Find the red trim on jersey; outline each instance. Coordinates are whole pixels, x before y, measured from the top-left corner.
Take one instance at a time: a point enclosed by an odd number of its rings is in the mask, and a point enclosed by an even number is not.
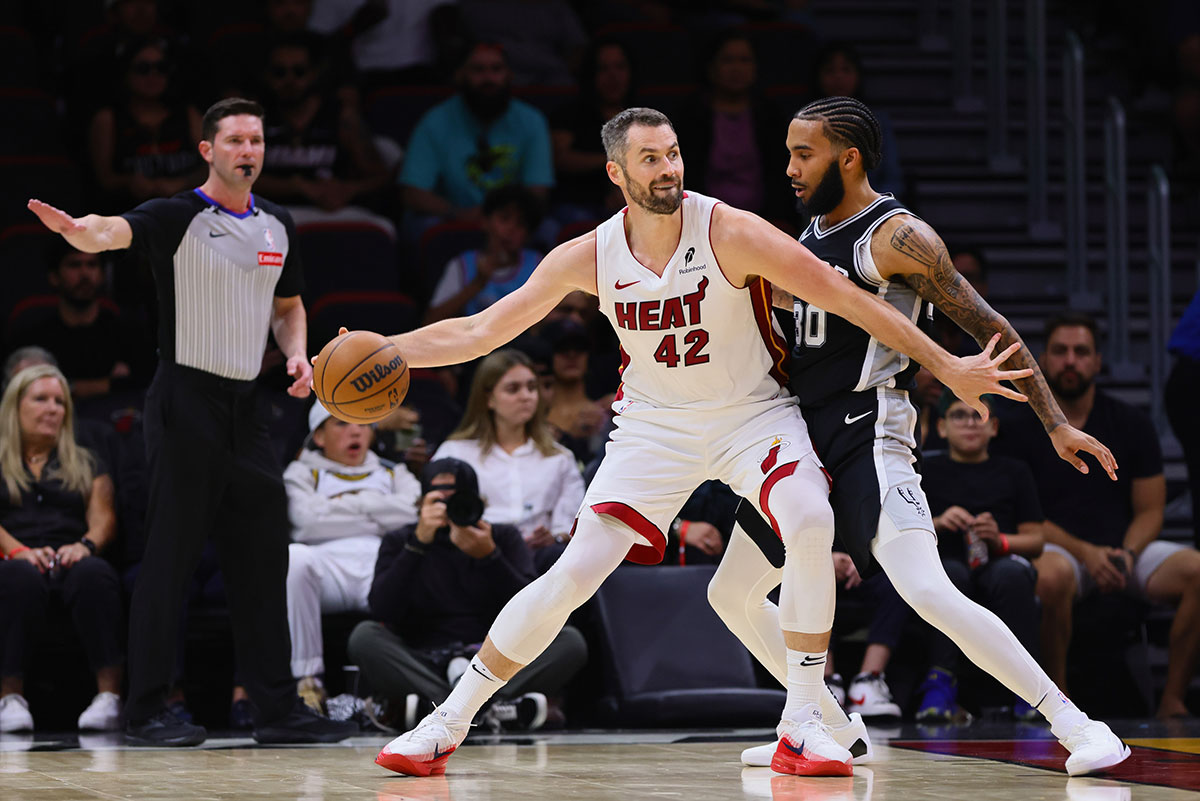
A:
[[[759,505],[776,535],[782,538],[779,526],[769,507],[769,495],[775,484],[779,481],[793,474],[799,465],[799,460],[781,466],[767,476],[760,489]]]
[[[625,503],[612,501],[592,504],[590,508],[598,515],[608,515],[627,525],[648,541],[650,545],[633,544],[625,558],[637,564],[650,565],[660,564],[665,554],[666,539],[662,532],[650,521],[640,513]]]
[[[623,346],[619,346],[619,350],[621,359],[621,363],[618,369],[619,376],[623,374],[624,370],[627,368],[631,361],[628,353],[624,351]],[[617,388],[614,398],[614,402],[623,399],[623,380]]]
[[[771,284],[761,277],[757,277],[747,288],[758,327],[768,353],[772,361],[770,374],[782,387],[788,384],[788,352],[785,340],[773,327],[771,313]]]

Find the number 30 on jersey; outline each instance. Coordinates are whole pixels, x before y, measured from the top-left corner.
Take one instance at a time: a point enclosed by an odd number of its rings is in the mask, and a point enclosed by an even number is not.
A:
[[[826,311],[812,304],[806,303],[798,298],[794,298],[794,317],[796,341],[810,348],[819,348],[827,342],[827,315]],[[848,271],[842,267],[832,267],[844,276],[849,277]]]

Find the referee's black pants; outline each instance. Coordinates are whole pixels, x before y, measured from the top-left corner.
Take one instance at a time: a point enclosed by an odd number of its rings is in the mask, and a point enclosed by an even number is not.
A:
[[[149,475],[146,546],[132,600],[128,662],[129,688],[125,719],[136,724],[162,711],[174,672],[180,609],[207,538],[215,539],[226,588],[237,662],[248,692],[259,710],[259,723],[281,718],[293,709],[296,685],[290,671],[290,639],[286,609],[289,521],[281,468],[271,446],[266,425],[258,416],[255,382],[223,379],[209,373],[162,361],[146,397],[144,419]]]

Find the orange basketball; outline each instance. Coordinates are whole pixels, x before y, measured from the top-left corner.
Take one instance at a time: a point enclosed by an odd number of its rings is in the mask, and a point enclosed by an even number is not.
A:
[[[313,385],[317,398],[334,417],[347,422],[365,424],[377,422],[387,417],[401,404],[409,388],[410,376],[407,364],[395,344],[385,337],[371,331],[349,331],[327,343],[314,362]]]

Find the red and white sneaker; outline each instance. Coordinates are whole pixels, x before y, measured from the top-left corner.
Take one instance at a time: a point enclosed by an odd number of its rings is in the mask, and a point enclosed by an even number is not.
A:
[[[435,709],[417,724],[415,728],[395,738],[381,750],[375,761],[378,765],[401,774],[413,776],[427,776],[444,774],[448,758],[464,740],[470,728],[470,721],[450,719],[439,709]]]
[[[772,770],[778,773],[807,776],[851,776],[853,772],[851,752],[836,741],[829,726],[823,723],[820,711],[816,704],[810,704],[798,711],[793,718],[783,718],[777,728],[779,743],[770,766]]]
[[[870,736],[859,713],[851,713],[847,724],[840,727],[829,727],[835,741],[849,750],[853,757],[853,765],[869,764],[875,760],[875,754]],[[758,746],[750,747],[742,751],[741,758],[744,765],[752,767],[770,767],[780,741],[776,741]]]

